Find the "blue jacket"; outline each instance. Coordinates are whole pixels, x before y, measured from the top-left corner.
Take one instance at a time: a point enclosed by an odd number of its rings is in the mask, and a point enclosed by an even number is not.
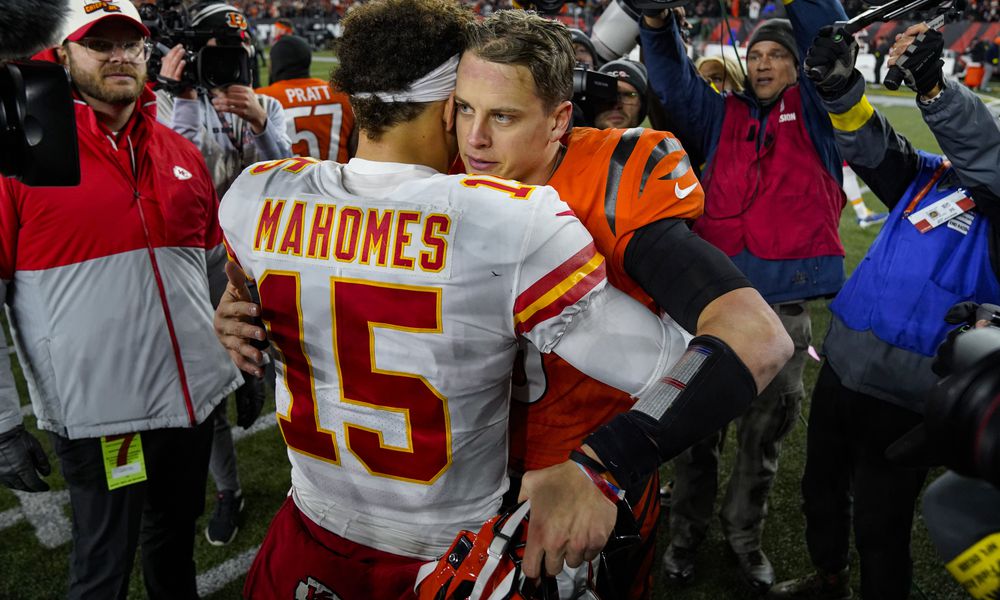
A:
[[[944,158],[916,151],[864,97],[865,81],[858,75],[854,84],[840,97],[825,101],[839,144],[850,165],[892,213],[869,253],[831,307],[834,313],[824,345],[824,354],[845,387],[915,411],[922,411],[927,390],[938,379],[930,369],[933,350],[949,327],[941,320],[950,303],[968,299],[998,303],[1000,290],[995,249],[1000,245],[996,224],[1000,219],[1000,125],[981,101],[962,85],[949,81],[935,102],[928,104],[918,103],[923,117],[952,163],[930,193],[939,196],[960,187],[969,191],[978,208],[951,225],[968,231],[965,235],[944,225],[921,236],[901,214]],[[920,207],[933,203],[933,198],[924,198]]]

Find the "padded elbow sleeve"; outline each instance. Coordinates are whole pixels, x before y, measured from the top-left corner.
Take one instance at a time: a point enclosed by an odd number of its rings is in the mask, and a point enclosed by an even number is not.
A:
[[[591,447],[622,488],[633,489],[663,463],[722,427],[734,418],[744,413],[758,393],[751,373],[729,346],[718,338],[705,335],[694,338],[678,362],[654,378],[637,395],[638,399],[632,410],[617,416],[586,439],[585,443]]]
[[[676,219],[662,219],[644,226],[635,232],[625,251],[624,264],[626,271],[663,310],[690,332],[696,332],[698,319],[703,309],[715,299],[731,291],[752,286],[749,281],[724,253],[691,231],[683,220]]]

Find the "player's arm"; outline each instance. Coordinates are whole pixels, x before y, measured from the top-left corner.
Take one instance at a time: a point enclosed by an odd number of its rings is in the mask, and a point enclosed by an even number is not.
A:
[[[742,394],[732,399],[746,408],[759,390],[763,390],[789,358],[793,350],[791,341],[774,312],[725,254],[692,232],[683,220],[667,218],[655,221],[637,230],[628,241],[624,256],[624,266],[628,274],[669,314],[682,326],[696,335],[712,335],[727,345],[753,376],[755,390],[744,389]]]
[[[680,333],[668,327],[645,307],[618,290],[608,286],[591,294],[586,310],[575,315],[571,325],[552,350],[587,375],[637,396],[637,406],[587,438],[587,443],[594,449],[591,455],[608,467],[619,488],[631,488],[664,462],[740,415],[757,392],[754,376],[724,341],[709,335],[699,335],[685,348]],[[532,501],[532,521],[523,566],[528,576],[538,576],[543,560],[546,573],[557,572],[564,559],[572,567],[595,556],[606,541],[616,513],[610,502],[573,461],[524,474],[520,498]],[[740,308],[726,299],[717,305],[723,309]]]
[[[553,351],[587,375],[637,396],[640,406],[649,405],[642,417],[653,424],[646,431],[626,430],[623,435],[657,436],[657,445],[640,440],[615,440],[619,430],[594,434],[599,443],[609,438],[634,450],[634,455],[608,452],[609,461],[629,460],[620,466],[622,488],[636,482],[633,471],[650,474],[657,466],[741,414],[757,391],[755,378],[724,341],[703,334],[685,348],[683,337],[641,304],[605,283],[602,264],[589,270],[597,259],[583,250],[557,268],[560,277],[551,277],[547,268],[537,270],[527,281],[575,281],[582,285],[599,272],[601,281],[583,295],[570,288],[557,297],[536,285],[524,286],[534,297],[549,299],[536,315],[568,298],[572,299],[560,313],[534,325],[522,324],[522,333],[544,352]],[[524,567],[529,576],[538,575],[543,552],[546,571],[555,573],[564,558],[572,567],[597,553],[611,529],[601,530],[609,517],[594,498],[596,487],[571,463],[525,474],[521,498],[532,500],[533,528],[529,530]],[[588,236],[578,221],[568,219],[562,222],[563,231],[548,231],[547,240]],[[728,321],[709,312],[705,321],[708,331]],[[739,303],[722,302],[717,305],[724,310],[743,308]],[[533,254],[546,260],[545,243]],[[586,243],[576,238],[575,249]],[[606,460],[601,450],[596,450],[601,460]],[[580,264],[581,270],[568,274]],[[774,315],[765,304],[770,319]]]

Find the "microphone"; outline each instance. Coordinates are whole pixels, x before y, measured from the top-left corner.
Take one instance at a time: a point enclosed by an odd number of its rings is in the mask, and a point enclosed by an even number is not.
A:
[[[0,14],[0,59],[11,58],[29,57],[38,51],[57,43],[54,38],[61,29],[65,17],[68,11],[66,0],[4,0],[4,6]]]

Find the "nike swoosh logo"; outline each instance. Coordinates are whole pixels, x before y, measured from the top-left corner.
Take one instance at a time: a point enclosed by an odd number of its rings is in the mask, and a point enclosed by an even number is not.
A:
[[[675,182],[675,194],[678,199],[682,199],[686,197],[697,187],[698,183],[696,182],[685,188],[680,188],[679,182]]]

